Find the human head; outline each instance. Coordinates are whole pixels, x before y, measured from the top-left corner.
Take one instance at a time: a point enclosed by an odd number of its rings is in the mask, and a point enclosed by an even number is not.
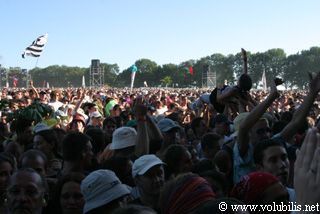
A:
[[[229,127],[231,123],[228,119],[224,114],[219,114],[212,118],[212,120],[210,122],[210,127],[214,129],[216,133],[223,136],[228,134],[230,130],[230,127]]]
[[[220,149],[220,143],[223,139],[220,135],[213,133],[206,133],[201,139],[201,148],[206,158],[213,160],[216,154]]]
[[[85,126],[86,125],[84,116],[83,116],[80,114],[76,114],[71,122],[69,126],[70,126],[70,130],[75,131],[81,132],[81,134],[84,130]]]
[[[1,199],[1,194],[2,196],[5,192],[8,185],[9,179],[13,172],[14,172],[15,166],[15,162],[13,156],[9,154],[5,153],[0,153],[0,201]]]
[[[97,111],[95,111],[91,113],[90,119],[90,123],[93,127],[94,126],[102,127],[103,118],[101,114]]]
[[[171,176],[176,176],[179,174],[185,173],[187,172],[191,172],[193,165],[190,152],[182,145],[174,144],[175,145],[170,145],[167,149],[164,155],[164,161],[167,165],[166,166],[166,178],[168,178]]]
[[[206,124],[204,119],[201,117],[196,117],[198,118],[194,118],[191,123],[191,127],[193,131],[196,136],[196,137],[200,138],[206,133],[208,128]]]
[[[11,176],[9,181],[9,185],[7,189],[7,207],[10,213],[28,213],[41,214],[43,207],[45,207],[47,203],[47,198],[46,183],[45,179],[40,176],[35,170],[28,168],[24,169],[20,169]]]
[[[37,172],[43,177],[45,177],[47,173],[47,158],[44,153],[38,150],[37,150],[31,149],[33,150],[29,150],[23,153],[20,158],[20,167],[23,168],[31,168],[35,170]]]
[[[249,132],[250,140],[253,144],[254,145],[259,142],[265,140],[270,139],[271,135],[271,130],[269,126],[269,124],[266,118],[263,117],[259,119],[250,130]]]
[[[27,145],[31,144],[33,139],[32,128],[32,121],[24,119],[18,119],[16,122],[15,126],[18,139],[18,142],[23,145]]]
[[[252,81],[251,77],[247,74],[243,74],[239,77],[238,84],[239,88],[243,91],[250,91],[250,90],[252,87]]]
[[[108,159],[101,164],[103,169],[108,169],[114,172],[115,172],[116,176],[120,179],[121,182],[129,186],[134,186],[134,181],[132,175],[132,166],[133,164],[129,157],[114,157],[114,156],[109,159]]]
[[[105,144],[105,140],[104,131],[103,133],[102,129],[94,127],[90,127],[92,128],[87,129],[85,133],[87,135],[91,138],[91,141],[93,149],[93,153],[96,155],[103,151],[106,145]]]
[[[172,120],[168,118],[162,118],[157,124],[158,127],[162,133],[163,137],[164,144],[172,144],[177,143],[180,141],[179,130],[179,126]]]
[[[162,211],[161,213],[166,214],[185,213],[189,213],[198,207],[207,202],[214,199],[215,195],[207,181],[203,178],[195,174],[187,173],[188,174],[183,174],[170,181],[166,183],[161,194],[160,200],[160,204]]]
[[[288,181],[289,171],[289,164],[288,155],[283,145],[275,140],[271,139],[260,142],[258,143],[257,143],[254,148],[254,161],[258,170],[261,171],[267,172],[272,174],[276,177],[281,181],[283,185],[286,185]]]
[[[59,179],[55,187],[55,193],[53,198],[54,206],[55,204],[56,213],[71,214],[81,214],[83,213],[84,201],[83,195],[81,192],[80,186],[82,181],[85,177],[82,173],[78,173],[74,172],[69,174],[68,174],[60,178]]]
[[[125,197],[131,193],[127,187],[128,186],[123,185],[117,177],[113,171],[107,170],[96,170],[88,175],[81,183],[81,191],[83,195],[85,200],[84,213],[98,213],[97,210],[101,210],[101,213],[105,213],[106,211],[110,211],[116,208],[118,208]]]
[[[136,145],[137,133],[135,129],[130,127],[123,127],[116,129],[113,133],[111,147],[110,145],[110,149],[114,150],[114,155],[117,156],[122,156],[129,157],[133,155],[135,146]]]
[[[150,154],[151,155],[144,155],[140,157],[136,160],[135,161],[132,167],[132,176],[134,179],[136,186],[139,188],[140,194],[145,195],[143,196],[154,195],[159,196],[162,188],[164,184],[164,177],[165,179],[163,165],[164,164],[159,158],[154,155]]]
[[[66,161],[78,163],[84,163],[82,164],[84,168],[85,169],[86,169],[90,168],[93,155],[91,141],[90,137],[84,134],[77,132],[69,132],[64,138],[62,144],[62,156],[64,161]]]
[[[236,198],[240,200],[246,204],[272,204],[273,201],[277,204],[282,203],[280,202],[288,203],[289,196],[286,189],[280,182],[276,177],[269,173],[263,172],[253,172],[241,178],[240,182],[236,184],[233,188],[230,196]]]
[[[46,129],[48,130],[43,130],[36,133],[35,134],[33,139],[34,147],[34,148],[39,150],[43,152],[49,159],[57,156],[58,154],[58,137],[55,131],[51,129]]]

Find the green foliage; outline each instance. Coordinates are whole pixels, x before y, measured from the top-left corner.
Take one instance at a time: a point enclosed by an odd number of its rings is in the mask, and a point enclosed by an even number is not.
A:
[[[179,85],[179,87],[187,87],[194,85],[201,87],[202,79],[202,75],[205,66],[209,66],[209,69],[216,72],[217,84],[221,84],[226,80],[232,83],[243,73],[243,64],[242,55],[239,49],[239,53],[226,55],[215,53],[209,56],[206,56],[197,60],[193,59],[176,64],[171,63],[162,65],[157,65],[157,63],[149,59],[139,59],[134,63],[138,69],[135,79],[134,87],[142,87],[145,80],[151,88],[165,83],[163,81],[170,77],[172,82],[168,85]],[[283,49],[271,49],[264,52],[253,53],[247,52],[248,60],[248,73],[252,78],[254,86],[257,86],[261,80],[263,71],[266,71],[267,83],[271,81],[273,77],[280,77],[284,79],[286,87],[294,87],[303,88],[307,86],[308,80],[307,72],[318,72],[320,65],[320,47],[312,47],[308,50],[304,50],[298,53],[287,56]],[[89,68],[71,67],[65,66],[53,65],[45,68],[36,68],[29,71],[36,87],[41,87],[45,86],[45,82],[49,82],[50,86],[59,87],[66,87],[70,86],[79,87],[82,85],[82,76],[85,76],[87,87],[89,84]],[[101,63],[104,71],[104,83],[112,87],[129,87],[131,80],[131,71],[129,67],[120,72],[119,66],[116,64]],[[6,76],[9,76],[9,81],[11,86],[13,77],[17,77],[19,80],[18,87],[25,87],[26,74],[24,74],[18,66],[14,68],[4,69],[0,69],[0,86],[4,85],[6,80]],[[193,66],[193,76],[189,72],[188,67]]]
[[[10,121],[13,119],[23,119],[31,121],[35,122],[33,123],[35,124],[49,118],[53,116],[53,109],[48,105],[40,103],[38,100],[35,100],[32,104],[24,108],[20,109],[19,109],[12,114],[9,114],[8,117],[8,121]]]

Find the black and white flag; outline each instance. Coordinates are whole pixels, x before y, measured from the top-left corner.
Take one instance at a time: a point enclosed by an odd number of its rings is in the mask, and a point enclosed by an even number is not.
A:
[[[46,34],[39,37],[34,41],[33,42],[30,46],[27,47],[22,55],[22,58],[25,58],[26,54],[27,55],[35,57],[39,57],[41,54],[43,50],[48,38],[48,34],[46,32]]]

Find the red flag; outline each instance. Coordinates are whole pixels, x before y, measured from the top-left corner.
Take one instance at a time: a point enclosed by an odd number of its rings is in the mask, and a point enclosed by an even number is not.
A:
[[[189,66],[189,71],[190,75],[193,75],[193,67],[191,66]]]

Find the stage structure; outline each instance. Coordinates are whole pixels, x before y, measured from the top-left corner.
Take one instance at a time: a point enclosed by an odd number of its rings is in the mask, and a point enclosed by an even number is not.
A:
[[[100,64],[100,60],[96,59],[92,59],[91,61],[90,72],[90,87],[103,87],[104,85],[104,71],[101,65]]]
[[[210,67],[211,66],[207,64],[203,66],[202,77],[202,88],[215,88],[217,86],[216,83],[216,71],[212,71]]]

